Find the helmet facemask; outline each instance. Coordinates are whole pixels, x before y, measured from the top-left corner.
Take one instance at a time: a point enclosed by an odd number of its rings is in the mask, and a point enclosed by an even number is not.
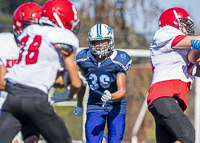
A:
[[[183,28],[185,28],[187,32],[186,31],[186,35],[194,35],[195,32],[193,28],[191,28],[195,25],[194,24],[191,18],[178,18],[175,22],[174,20],[174,24],[176,27],[180,27],[179,28],[183,33]]]
[[[40,20],[39,21],[40,24],[43,25],[54,26],[52,27],[57,26],[55,22],[48,18],[49,17],[42,16]]]
[[[194,31],[192,27],[194,26],[193,20],[192,20],[188,14],[183,15],[183,11],[182,13],[179,12],[178,14],[176,10],[173,10],[174,16],[175,14],[176,19],[177,20],[173,21],[173,23],[175,26],[176,27],[180,30],[187,35],[194,35]],[[187,29],[186,30],[186,32],[187,33],[183,32],[183,28]]]
[[[193,19],[187,18],[183,18],[179,21],[182,23],[184,23],[184,26],[187,32],[186,34],[189,35],[194,35],[195,32],[193,28],[192,28],[194,25],[193,21],[191,20]]]
[[[75,20],[71,22],[72,27],[71,30],[73,33],[77,35],[79,31],[80,27],[80,20],[78,19],[79,20]]]
[[[110,38],[101,38],[103,39],[89,41],[89,47],[93,55],[95,55],[99,57],[100,58],[109,54],[110,54],[110,53],[114,47],[114,38],[113,40],[110,36]],[[104,45],[102,41],[102,44],[101,43],[102,47],[95,47],[95,42],[101,41],[103,40],[107,40],[108,41],[108,45]]]
[[[13,24],[13,30],[15,35],[18,36],[19,36],[26,27],[32,24],[38,24],[39,22],[38,21],[40,20],[36,19],[35,22],[33,19],[29,18],[25,20],[24,19],[16,22],[14,26]]]

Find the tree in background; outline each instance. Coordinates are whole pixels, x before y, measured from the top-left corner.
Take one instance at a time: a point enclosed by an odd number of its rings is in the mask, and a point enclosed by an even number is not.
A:
[[[6,31],[10,31],[12,30],[13,14],[17,7],[18,7],[22,4],[26,2],[34,2],[39,4],[42,5],[47,1],[45,0],[0,0],[1,5],[0,6],[0,32]]]
[[[104,23],[110,25],[110,27],[114,29],[115,35],[115,42],[116,48],[148,48],[149,44],[143,35],[139,34],[136,33],[134,29],[134,24],[137,20],[137,19],[141,14],[144,18],[146,22],[140,24],[145,28],[147,24],[151,24],[152,20],[153,19],[162,12],[155,0],[87,0],[87,2],[83,3],[79,11],[81,22],[81,30],[80,32],[84,31],[84,32],[88,31],[90,27],[94,24],[99,23]],[[80,34],[79,38],[80,40],[80,44],[84,46],[88,46],[87,41],[82,43],[86,39],[87,35]],[[84,38],[84,40],[81,39]]]
[[[79,16],[81,20],[81,29],[79,37],[80,41],[80,46],[88,46],[86,40],[87,34],[86,34],[91,26],[97,23],[104,23],[110,25],[115,31],[115,36],[117,48],[145,48],[148,44],[144,36],[137,34],[134,30],[134,25],[137,20],[139,16],[144,16],[145,22],[140,24],[145,28],[147,24],[151,24],[151,23],[156,16],[162,12],[155,0],[71,0],[76,4],[81,3],[81,8],[77,10],[79,10]],[[42,5],[47,1],[45,0],[0,0],[1,5],[0,6],[0,20],[1,24],[4,23],[8,23],[12,24],[12,19],[13,13],[18,6],[26,2],[35,2]]]
[[[101,22],[112,26],[113,27],[115,26],[121,29],[126,30],[127,25],[128,23],[134,26],[134,24],[138,17],[140,15],[144,17],[145,23],[140,24],[145,26],[153,20],[156,16],[161,14],[164,10],[160,9],[158,3],[154,0],[86,0],[88,1],[83,3],[80,11],[83,13],[88,14],[93,18],[93,23],[91,25]]]
[[[80,47],[88,47],[87,34],[89,30],[94,24],[99,23],[104,23],[110,25],[110,27],[114,29],[115,39],[115,48],[128,49],[149,49],[149,43],[145,36],[140,34],[136,33],[134,29],[134,25],[140,15],[142,15],[146,22],[140,24],[145,28],[147,24],[151,24],[154,18],[162,12],[155,0],[72,0],[72,2],[77,3],[77,1],[82,3],[79,10],[79,16],[81,23],[80,31],[78,35],[80,42]],[[138,70],[138,73],[129,74],[128,80],[127,95],[128,106],[127,123],[124,141],[130,141],[131,137],[131,131],[134,124],[140,108],[145,97],[150,83],[151,78],[151,74],[150,70],[142,72]],[[3,22],[10,26],[9,31],[12,31],[12,27],[13,13],[18,6],[25,2],[28,2],[28,0],[0,0],[1,4],[0,9],[0,29]],[[133,64],[141,65],[146,63],[150,63],[150,59],[138,58],[133,58]],[[148,137],[144,133],[145,128],[147,124],[145,124],[140,131],[140,136],[141,140]],[[29,0],[29,2],[35,2],[42,5],[47,1],[45,0]],[[0,31],[5,31],[5,24]],[[150,119],[147,123],[151,124]],[[77,132],[76,128],[71,127],[74,129]],[[73,119],[72,122],[77,120]],[[60,115],[65,116],[61,113]],[[152,119],[151,117],[148,118]]]

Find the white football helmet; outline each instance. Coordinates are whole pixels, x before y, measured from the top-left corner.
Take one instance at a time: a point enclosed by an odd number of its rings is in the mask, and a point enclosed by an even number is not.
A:
[[[101,57],[106,55],[110,53],[114,47],[114,35],[113,31],[108,25],[104,24],[97,24],[93,26],[90,30],[88,34],[89,47],[92,53],[93,54],[99,56],[101,59]],[[103,50],[101,49],[102,50],[97,50],[94,45],[94,42],[100,40],[107,40],[105,39],[109,40],[108,48],[107,48]]]

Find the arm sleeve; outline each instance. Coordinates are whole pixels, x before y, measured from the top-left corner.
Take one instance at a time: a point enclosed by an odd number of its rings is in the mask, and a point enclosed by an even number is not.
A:
[[[84,67],[85,62],[87,59],[87,51],[85,50],[81,50],[76,56],[76,63],[79,68],[83,71],[85,72],[85,65]]]
[[[178,44],[180,41],[186,37],[186,35],[177,35],[179,36],[175,37],[173,41],[172,40],[171,48]]]
[[[3,65],[3,62],[0,58],[0,65]]]

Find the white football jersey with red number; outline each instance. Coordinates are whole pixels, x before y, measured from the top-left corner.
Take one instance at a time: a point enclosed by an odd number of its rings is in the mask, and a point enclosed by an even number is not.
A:
[[[64,70],[64,62],[62,59],[61,52],[52,45],[57,43],[70,45],[74,47],[74,51],[77,51],[79,47],[79,41],[75,34],[69,30],[60,28],[59,27],[43,26],[38,25],[34,24],[36,25],[31,25],[24,29],[22,33],[18,38],[22,45],[26,45],[21,47],[20,51],[21,55],[18,60],[18,63],[14,65],[12,69],[5,75],[5,79],[15,84],[21,84],[27,86],[36,88],[41,90],[47,93],[49,89],[55,81],[58,72]]]
[[[5,66],[7,71],[9,71],[12,66],[16,63],[19,56],[19,48],[16,43],[14,38],[14,34],[10,33],[0,33],[0,40],[1,38],[0,43],[0,65],[4,65]],[[7,92],[4,91],[0,91],[0,110],[7,96]]]
[[[175,37],[179,35],[185,35],[181,31],[171,26],[166,26],[161,28],[154,34],[153,40],[150,47],[150,55],[152,64],[153,76],[152,80],[152,84],[162,81],[176,79],[178,79],[187,83],[192,83],[196,72],[196,65],[190,64],[187,60],[187,55],[189,51],[192,48],[188,47],[187,49],[177,50],[171,48],[171,45]]]
[[[10,33],[0,33],[0,64],[6,65],[5,66],[8,72],[12,66],[16,63],[19,56],[19,48],[16,43],[14,38],[14,34]]]

